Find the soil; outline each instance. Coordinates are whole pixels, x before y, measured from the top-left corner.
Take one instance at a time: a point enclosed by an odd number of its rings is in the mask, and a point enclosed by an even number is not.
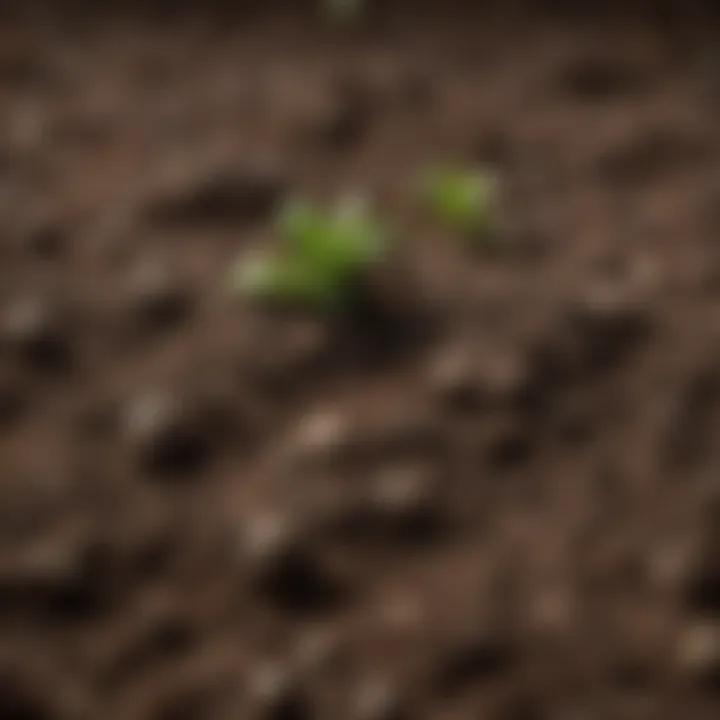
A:
[[[355,26],[341,28],[302,3],[90,4],[9,2],[0,27],[0,714],[1,720],[414,720],[623,720],[711,720],[720,710],[720,63],[717,14],[697,3],[575,4],[379,3]],[[265,312],[230,292],[230,268],[241,254],[273,244],[273,209],[283,197],[302,195],[325,201],[354,191],[368,194],[399,229],[400,245],[369,314],[331,319]],[[430,216],[416,195],[423,170],[441,161],[490,165],[501,179],[496,253],[479,253]]]

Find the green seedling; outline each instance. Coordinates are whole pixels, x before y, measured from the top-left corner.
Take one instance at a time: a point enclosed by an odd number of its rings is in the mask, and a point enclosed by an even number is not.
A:
[[[339,310],[351,303],[361,281],[370,269],[386,257],[390,244],[390,235],[387,229],[360,199],[350,199],[331,209],[321,208],[302,200],[290,202],[281,208],[276,224],[281,246],[277,253],[259,256],[240,263],[235,270],[234,285],[237,290],[254,299],[275,304],[306,307],[327,311]]]
[[[429,173],[424,186],[424,192],[427,204],[434,215],[451,227],[464,234],[475,243],[486,245],[494,239],[495,230],[497,197],[497,180],[494,174],[483,168],[472,170],[450,167],[445,167]]]

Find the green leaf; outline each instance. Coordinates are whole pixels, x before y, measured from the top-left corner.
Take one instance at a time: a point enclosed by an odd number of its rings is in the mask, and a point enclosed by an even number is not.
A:
[[[276,304],[327,307],[340,301],[340,289],[333,279],[317,272],[316,268],[309,265],[290,261],[286,258],[267,256],[241,262],[236,268],[234,286],[236,290],[255,299]]]
[[[426,184],[426,197],[432,211],[441,220],[454,228],[475,238],[486,238],[492,233],[495,220],[495,211],[497,188],[497,179],[485,169],[469,170],[450,168],[443,168],[430,174]]]
[[[296,198],[285,202],[280,208],[276,221],[276,229],[282,241],[289,247],[297,244],[301,244],[304,238],[312,234],[320,222],[319,214],[314,206],[305,200]]]
[[[294,200],[281,208],[276,225],[282,244],[278,256],[255,258],[240,264],[236,271],[235,287],[238,291],[258,299],[331,309],[342,307],[350,301],[360,275],[385,257],[389,244],[389,232],[370,211],[366,203],[360,198],[349,198],[334,209],[322,209],[302,200]]]

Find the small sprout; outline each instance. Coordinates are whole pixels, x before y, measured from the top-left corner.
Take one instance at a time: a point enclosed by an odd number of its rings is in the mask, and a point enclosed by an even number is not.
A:
[[[497,177],[485,168],[470,170],[452,167],[446,167],[434,171],[429,174],[424,187],[426,200],[434,215],[450,226],[466,235],[474,241],[484,245],[493,239],[495,229],[496,215]]]
[[[365,3],[364,0],[322,0],[322,10],[325,15],[334,21],[345,23],[352,23],[357,21],[363,13]]]
[[[235,270],[234,285],[237,290],[256,299],[269,302],[310,307],[325,310],[337,310],[350,302],[359,282],[370,267],[384,260],[389,247],[389,233],[383,224],[375,217],[361,198],[349,198],[334,209],[323,209],[303,200],[292,201],[281,207],[277,221],[277,232],[283,245],[277,254],[258,256],[240,263]]]

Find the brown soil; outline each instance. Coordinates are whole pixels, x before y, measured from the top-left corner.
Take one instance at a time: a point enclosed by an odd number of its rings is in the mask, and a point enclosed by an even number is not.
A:
[[[609,720],[629,718],[711,720],[720,710],[720,63],[718,24],[696,4],[670,3],[579,12],[580,3],[544,3],[554,11],[456,2],[387,5],[348,30],[331,26],[303,3],[240,3],[241,10],[197,3],[186,12],[92,9],[74,15],[61,3],[21,3],[0,25],[0,712],[1,720],[400,720]],[[402,245],[372,316],[335,321],[272,315],[251,307],[228,292],[228,267],[242,251],[271,242],[272,210],[284,194],[329,198],[357,189],[370,194],[402,232]],[[427,216],[414,192],[422,168],[444,159],[492,163],[502,176],[501,253],[480,256]]]

